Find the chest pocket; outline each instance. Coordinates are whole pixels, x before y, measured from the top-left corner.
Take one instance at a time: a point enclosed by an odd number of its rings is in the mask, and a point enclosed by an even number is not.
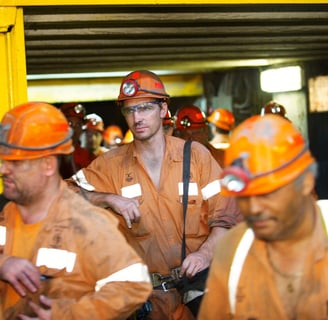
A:
[[[202,196],[199,192],[197,183],[190,181],[188,191],[188,200],[186,217],[185,232],[186,236],[195,236],[199,234],[201,215],[202,209],[201,211],[202,201],[203,201]],[[179,200],[178,200],[181,204],[181,212],[183,212],[183,183],[179,182],[178,186],[179,194]]]

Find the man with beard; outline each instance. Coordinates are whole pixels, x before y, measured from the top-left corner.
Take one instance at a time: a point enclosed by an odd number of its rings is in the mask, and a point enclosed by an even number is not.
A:
[[[167,114],[169,97],[160,78],[153,72],[142,70],[130,73],[122,81],[118,98],[118,104],[134,137],[133,142],[110,151],[98,157],[86,168],[79,171],[72,179],[86,191],[90,191],[87,195],[93,203],[107,207],[114,211],[119,219],[121,230],[129,242],[147,263],[150,272],[154,290],[151,299],[152,309],[147,318],[156,320],[195,319],[183,302],[174,284],[184,275],[191,277],[208,267],[212,258],[214,245],[221,236],[238,221],[239,211],[233,199],[225,198],[220,195],[218,178],[222,170],[205,147],[196,142],[192,143],[191,152],[189,194],[185,228],[187,254],[185,259],[181,262],[181,253],[183,226],[182,189],[182,167],[184,140],[163,134],[163,120]],[[184,303],[191,302],[185,298]],[[198,297],[203,293],[198,291]]]
[[[243,319],[264,319],[268,320],[285,319],[326,319],[328,315],[327,303],[328,299],[328,208],[327,201],[321,200],[317,204],[312,194],[317,170],[316,163],[310,152],[306,141],[289,120],[277,115],[253,116],[242,123],[233,131],[230,141],[230,146],[226,151],[225,168],[221,177],[222,193],[228,196],[235,197],[244,217],[245,221],[222,237],[217,246],[211,266],[205,295],[202,302],[199,319],[204,320]]]
[[[68,188],[60,176],[59,167],[60,157],[73,152],[72,131],[63,113],[53,106],[42,102],[32,102],[17,106],[5,114],[0,125],[0,154],[1,164],[0,171],[3,181],[4,196],[9,200],[0,217],[0,313],[6,319],[41,319],[45,320],[56,319],[68,320],[75,319],[111,319],[124,320],[147,299],[151,289],[147,268],[135,251],[129,246],[117,227],[117,220],[108,215],[107,211],[91,204]]]

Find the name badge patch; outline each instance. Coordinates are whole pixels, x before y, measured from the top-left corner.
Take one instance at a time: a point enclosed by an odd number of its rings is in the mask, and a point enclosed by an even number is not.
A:
[[[139,183],[125,187],[121,188],[121,194],[123,197],[130,198],[134,198],[142,195],[141,187]]]
[[[197,196],[198,194],[198,188],[197,183],[194,182],[190,182],[188,188],[188,195],[193,196]],[[183,194],[183,182],[179,182],[178,184],[178,188],[179,196],[182,196]]]
[[[56,249],[50,248],[40,248],[38,251],[37,257],[36,266],[45,266],[49,268],[63,270],[61,269],[66,269],[67,272],[72,272],[73,269],[75,264],[76,258],[76,253],[65,250]]]

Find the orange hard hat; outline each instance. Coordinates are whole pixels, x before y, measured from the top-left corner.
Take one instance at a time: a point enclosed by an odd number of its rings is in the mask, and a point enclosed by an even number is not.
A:
[[[214,110],[208,118],[207,116],[207,120],[214,125],[219,128],[227,131],[231,131],[234,125],[235,121],[235,119],[233,113],[226,109],[221,108],[217,108],[219,109]]]
[[[66,117],[75,117],[79,118],[83,120],[85,119],[86,111],[86,110],[82,104],[74,102],[70,102],[72,103],[66,103],[62,105],[61,105],[60,109]]]
[[[6,113],[3,118],[0,125],[0,158],[6,160],[22,160],[39,158],[54,154],[71,154],[74,150],[71,138],[73,133],[63,113],[54,106],[41,102],[29,102],[17,106]]]
[[[201,109],[196,106],[192,105],[188,105],[183,107],[182,107],[177,110],[175,116],[175,129],[180,130],[192,129],[196,129],[206,127],[207,123],[205,115],[201,110]]]
[[[103,138],[105,142],[109,145],[114,145],[121,144],[123,140],[123,135],[122,131],[120,127],[116,125],[110,125],[104,130],[103,134]]]
[[[173,126],[174,124],[174,120],[172,118],[171,113],[168,109],[165,116],[165,118],[163,118],[163,125]]]
[[[263,116],[265,114],[274,114],[279,115],[283,117],[286,117],[286,111],[285,107],[278,103],[273,101],[271,101],[264,105],[264,107],[261,108],[261,113],[259,113]]]
[[[86,121],[86,129],[102,132],[104,131],[104,123],[102,118],[98,115],[94,113],[86,115],[85,119]]]
[[[124,78],[120,87],[120,92],[117,100],[118,102],[134,98],[148,98],[168,99],[169,95],[166,93],[164,85],[160,78],[154,73],[150,71],[144,70],[138,70],[130,73]]]
[[[235,128],[230,138],[230,147],[226,149],[224,163],[224,168],[221,181],[223,195],[252,196],[269,193],[289,183],[296,178],[311,164],[315,161],[310,152],[307,144],[302,135],[290,121],[280,116],[270,114],[262,116],[257,115],[247,119]]]
[[[124,138],[122,142],[124,144],[126,144],[131,142],[135,139],[134,138],[132,131],[129,129],[125,134]]]

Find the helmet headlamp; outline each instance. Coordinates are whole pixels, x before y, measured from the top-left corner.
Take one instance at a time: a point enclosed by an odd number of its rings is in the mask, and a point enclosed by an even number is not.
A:
[[[139,89],[138,83],[133,79],[128,79],[130,80],[126,80],[122,85],[122,91],[125,96],[132,97],[136,95]]]
[[[84,113],[85,111],[85,110],[82,104],[78,104],[74,106],[74,110],[76,114]]]
[[[221,185],[227,189],[228,191],[238,193],[244,190],[247,186],[251,177],[250,173],[249,173],[244,169],[242,167],[236,166],[232,166],[223,171],[223,175],[221,180]]]
[[[185,116],[187,117],[183,117],[185,118],[181,119],[180,123],[181,125],[182,126],[186,128],[190,127],[192,123],[189,117]]]

